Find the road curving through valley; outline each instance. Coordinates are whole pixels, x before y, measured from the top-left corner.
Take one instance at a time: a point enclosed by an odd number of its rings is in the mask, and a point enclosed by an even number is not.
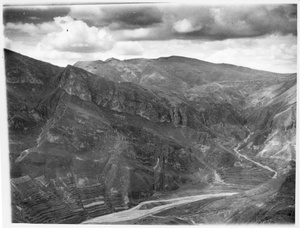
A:
[[[240,157],[244,158],[244,159],[249,161],[264,169],[269,170],[269,171],[274,173],[273,177],[271,178],[276,179],[278,174],[276,170],[273,169],[268,166],[264,165],[249,158],[245,155],[239,153],[238,149],[238,145],[237,147],[233,148],[233,150],[238,157],[240,158]],[[233,154],[232,151],[219,144],[218,145],[219,147],[224,150],[232,154]]]

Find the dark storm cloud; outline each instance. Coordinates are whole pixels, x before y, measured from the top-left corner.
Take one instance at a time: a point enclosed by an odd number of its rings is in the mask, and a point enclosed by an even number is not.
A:
[[[162,23],[163,15],[161,11],[157,7],[147,6],[129,5],[124,6],[94,6],[95,8],[91,10],[89,6],[83,9],[79,7],[72,7],[69,15],[74,18],[84,21],[91,26],[99,26],[97,27],[109,26],[112,30],[142,28],[154,26]]]
[[[165,6],[159,9],[163,14],[163,22],[149,31],[147,36],[133,37],[135,36],[129,36],[128,40],[157,40],[180,39],[189,39],[222,40],[236,38],[247,38],[260,37],[265,35],[276,34],[285,35],[290,34],[297,35],[297,9],[296,5],[245,5],[215,6],[194,6],[187,5],[183,6]]]
[[[248,38],[259,37],[274,34],[284,35],[291,34],[297,36],[297,5],[230,5],[224,6],[212,5],[200,6],[202,5],[144,4],[123,4],[121,5],[71,5],[67,7],[30,7],[16,8],[12,7],[8,8],[4,7],[4,13],[5,33],[8,38],[12,40],[17,39],[23,39],[23,34],[28,34],[32,37],[38,36],[45,36],[53,33],[60,32],[61,28],[55,21],[58,17],[65,18],[72,18],[72,23],[82,22],[87,26],[87,30],[99,31],[103,29],[110,39],[117,41],[160,40],[170,40],[174,39],[191,40],[222,40],[240,38]],[[97,36],[101,37],[101,32]]]
[[[188,19],[192,27],[186,31],[179,31],[175,29],[174,34],[175,37],[185,39],[197,39],[201,38],[213,40],[222,40],[232,38],[236,38],[257,37],[272,34],[278,34],[285,35],[290,34],[297,35],[297,8],[293,5],[280,5],[278,6],[262,5],[261,6],[221,7],[211,7],[209,10],[209,14],[204,17],[195,15]]]
[[[67,7],[49,7],[45,8],[35,7],[3,7],[3,20],[4,24],[9,23],[34,23],[32,24],[47,22],[53,21],[54,16],[55,17],[62,16],[66,16],[69,12],[69,8]]]
[[[137,7],[132,9],[132,8],[125,7],[125,8],[114,9],[110,10],[104,10],[104,12],[106,16],[105,20],[109,23],[116,23],[120,25],[120,28],[127,28],[148,27],[157,24],[161,23],[163,15],[162,14],[158,9],[151,7]]]

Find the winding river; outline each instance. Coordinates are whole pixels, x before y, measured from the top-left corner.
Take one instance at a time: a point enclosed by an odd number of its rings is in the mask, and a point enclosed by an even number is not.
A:
[[[212,198],[231,196],[239,192],[232,192],[230,193],[226,193],[206,194],[193,196],[181,197],[172,199],[162,200],[147,201],[143,202],[136,206],[128,210],[123,211],[110,214],[91,219],[82,223],[84,224],[109,224],[116,223],[129,220],[140,219],[157,213],[174,207],[180,205],[190,203],[201,200]],[[165,204],[163,205],[156,205],[154,204]],[[147,206],[151,207],[148,210]]]

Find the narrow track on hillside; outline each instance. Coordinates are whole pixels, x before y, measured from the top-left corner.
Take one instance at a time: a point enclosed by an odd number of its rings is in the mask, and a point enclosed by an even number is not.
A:
[[[258,166],[271,172],[274,172],[274,174],[272,178],[275,179],[276,179],[278,174],[277,171],[276,171],[268,166],[264,165],[249,158],[245,155],[239,153],[238,148],[238,146],[234,148],[233,147],[233,151],[230,150],[219,144],[218,143],[219,148],[220,148],[232,154],[234,154],[238,156],[239,158],[241,157],[257,165]]]

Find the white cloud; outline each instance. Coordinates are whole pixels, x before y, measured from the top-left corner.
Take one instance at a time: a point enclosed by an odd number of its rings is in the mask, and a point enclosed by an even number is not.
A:
[[[8,31],[10,30],[18,32],[26,33],[30,35],[31,36],[35,36],[37,35],[50,33],[59,30],[59,27],[56,26],[55,23],[51,22],[39,23],[40,24],[26,23],[12,23],[10,22],[5,25],[5,30]]]
[[[50,46],[57,50],[62,51],[90,53],[93,52],[110,50],[114,44],[114,40],[108,29],[100,29],[93,26],[89,27],[85,22],[79,20],[75,20],[69,16],[59,17],[54,18],[54,22],[61,30],[61,31],[48,34],[42,41],[43,44]]]
[[[81,53],[66,52],[62,52],[54,49],[50,46],[44,45],[40,43],[41,44],[38,44],[36,48],[34,48],[31,54],[37,59],[41,59],[47,62],[51,62],[53,64],[60,66],[65,66],[69,64],[71,65],[80,60],[82,60],[88,56]]]
[[[183,20],[178,21],[174,23],[173,27],[176,32],[181,33],[186,33],[196,31],[202,28],[201,27],[199,24],[197,27],[194,27],[191,22],[187,19],[183,19]]]
[[[120,32],[116,31],[115,33],[119,35],[118,36],[119,38],[124,40],[133,39],[144,39],[151,35],[151,29],[149,28],[137,28],[139,29],[126,30],[128,29],[120,30]]]
[[[122,42],[117,42],[113,50],[117,55],[121,55],[125,57],[126,59],[126,56],[132,57],[133,56],[140,56],[143,54],[144,50],[140,43],[136,41],[120,41]]]
[[[4,48],[11,49],[12,43],[12,41],[6,37],[4,37]]]
[[[286,44],[283,43],[279,45],[272,45],[270,49],[271,55],[272,58],[276,60],[277,59],[285,60],[287,61],[292,60],[297,58],[297,46],[295,45],[289,46]]]
[[[223,41],[211,42],[207,42],[206,45],[211,52],[207,53],[207,57],[204,60],[217,63],[229,63],[241,66],[249,67],[251,68],[269,71],[283,73],[293,73],[297,71],[297,51],[296,38],[291,35],[285,36],[277,36],[273,35],[269,36],[255,39],[249,46],[247,44],[250,42],[246,42],[245,39],[234,39]],[[217,47],[223,44],[223,48],[215,49],[213,48],[214,44]]]

